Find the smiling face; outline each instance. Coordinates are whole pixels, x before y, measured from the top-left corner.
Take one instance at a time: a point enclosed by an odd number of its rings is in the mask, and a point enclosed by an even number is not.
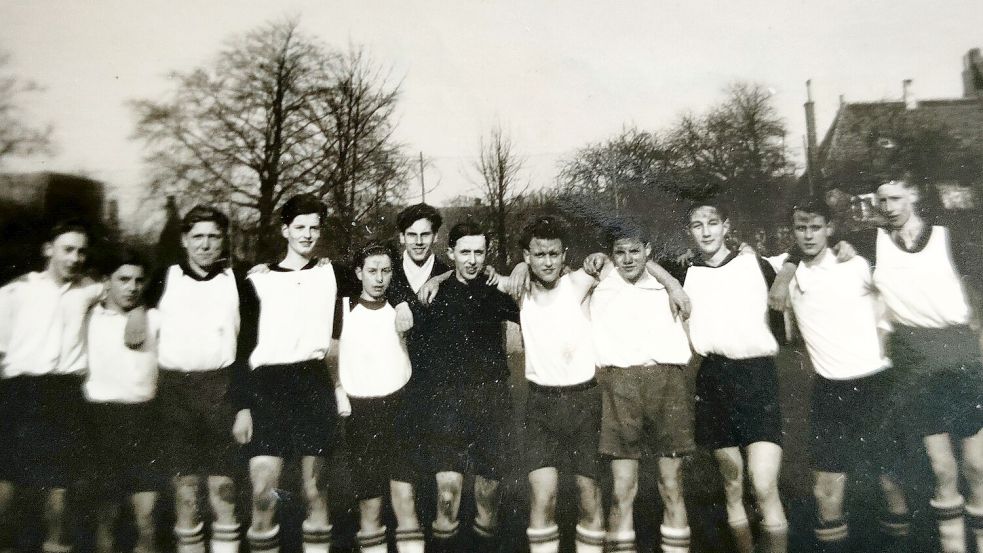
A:
[[[704,257],[708,258],[713,256],[723,247],[725,238],[730,226],[729,221],[721,217],[717,209],[711,206],[701,206],[694,210],[690,215],[687,229],[694,243]]]
[[[524,250],[524,259],[528,265],[534,278],[545,284],[551,284],[560,278],[565,261],[565,250],[561,239],[549,239],[531,238],[528,248]]]
[[[282,225],[282,235],[287,241],[288,250],[293,252],[305,258],[309,258],[313,256],[313,252],[319,239],[321,231],[321,226],[320,215],[314,213],[297,215],[288,225]]]
[[[889,226],[893,229],[900,229],[906,224],[915,212],[915,207],[919,198],[917,190],[899,181],[891,181],[880,186],[877,190],[878,209],[886,219]]]
[[[182,244],[187,254],[190,263],[204,270],[208,271],[217,264],[221,257],[224,244],[224,234],[218,224],[210,221],[202,221],[196,223],[186,232],[182,236]]]
[[[412,261],[421,265],[429,258],[435,237],[433,230],[433,226],[430,220],[424,218],[417,220],[403,232],[399,234],[399,241],[405,248],[405,250]]]
[[[453,261],[455,268],[455,277],[464,282],[473,280],[479,276],[484,269],[486,253],[486,239],[484,235],[467,235],[459,238],[453,247],[448,247],[448,257]]]
[[[362,283],[362,296],[367,299],[378,300],[384,298],[392,277],[392,261],[388,255],[372,255],[365,259],[362,267],[356,268],[356,275]]]
[[[126,264],[118,267],[110,276],[106,284],[107,292],[107,302],[121,311],[129,311],[139,304],[146,282],[145,272],[143,266]]]
[[[44,244],[43,253],[47,260],[47,268],[59,283],[72,281],[80,276],[87,257],[88,239],[85,233],[72,231],[60,234],[51,241]]]
[[[636,238],[622,238],[615,241],[612,248],[612,260],[622,278],[631,283],[637,282],[645,272],[645,265],[651,253],[651,246]]]
[[[792,230],[799,248],[807,258],[813,258],[826,249],[832,230],[832,226],[823,215],[796,210],[793,215]]]

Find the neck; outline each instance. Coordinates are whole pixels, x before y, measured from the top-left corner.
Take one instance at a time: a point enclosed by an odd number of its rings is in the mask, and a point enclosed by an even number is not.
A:
[[[805,265],[810,267],[815,265],[819,263],[824,259],[828,252],[828,248],[824,247],[815,255],[809,258],[802,258]]]
[[[715,267],[719,266],[729,256],[731,252],[729,248],[723,245],[716,251],[716,252],[708,256],[705,253],[702,257],[707,266]]]
[[[367,292],[363,290],[361,294],[360,293],[360,298],[365,301],[374,303],[378,303],[384,300],[384,297],[379,297],[377,298],[372,296]]]
[[[107,296],[107,299],[102,302],[102,306],[106,309],[113,312],[120,313],[124,314],[130,312],[135,306],[129,309],[126,309],[111,300]]]
[[[300,254],[292,250],[288,250],[286,255],[280,263],[280,266],[287,269],[298,270],[304,267],[310,262],[312,258]]]
[[[555,289],[557,286],[559,281],[559,277],[551,282],[546,282],[533,276],[531,280],[532,280],[533,288],[540,291],[547,291]]]
[[[432,252],[419,261],[411,257],[411,256],[406,253],[405,258],[410,260],[415,266],[421,267],[427,263],[430,259],[432,255]]]
[[[893,229],[893,233],[900,237],[909,247],[923,231],[925,225],[921,217],[913,213],[900,227]]]
[[[205,268],[199,265],[194,261],[190,258],[188,258],[188,265],[191,270],[200,276],[204,277],[214,268],[212,267]]]
[[[61,275],[52,268],[48,267],[45,271],[46,275],[54,281],[60,285],[72,283],[76,281],[79,277],[65,276]]]

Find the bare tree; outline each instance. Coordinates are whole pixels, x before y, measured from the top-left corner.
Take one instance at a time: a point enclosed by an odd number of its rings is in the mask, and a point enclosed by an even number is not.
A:
[[[478,159],[474,164],[480,192],[485,201],[493,227],[492,233],[493,249],[500,269],[510,266],[512,261],[509,249],[508,219],[529,187],[529,183],[521,181],[520,176],[524,161],[514,150],[514,146],[510,137],[504,133],[500,126],[494,126],[487,137],[480,138]]]
[[[38,92],[42,89],[32,81],[22,79],[5,71],[5,67],[9,62],[9,55],[0,52],[0,165],[8,156],[22,156],[49,151],[52,128],[48,126],[39,127],[25,122],[25,116],[21,111],[18,103],[23,96]]]

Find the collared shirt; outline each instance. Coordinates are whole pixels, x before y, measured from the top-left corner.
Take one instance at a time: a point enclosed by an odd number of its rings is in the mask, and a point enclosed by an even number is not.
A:
[[[149,401],[155,396],[157,380],[157,342],[160,321],[157,309],[147,309],[147,337],[139,349],[134,350],[124,345],[124,334],[128,314],[96,304],[91,310],[87,323],[88,373],[84,388],[86,398],[91,402],[136,403]]]
[[[826,379],[841,380],[860,378],[880,371],[890,366],[878,337],[879,315],[878,298],[874,292],[870,266],[864,258],[858,256],[840,264],[828,248],[820,261],[811,267],[800,261],[790,286],[790,301],[809,353],[814,370]]]
[[[21,375],[75,374],[85,372],[86,358],[83,346],[83,325],[86,313],[103,291],[103,285],[86,278],[71,283],[57,283],[45,272],[33,272],[16,279],[0,289],[0,352],[4,353],[0,367],[3,377],[9,378]]]
[[[615,269],[595,288],[590,301],[592,328],[598,366],[617,367],[625,368],[634,366],[660,364],[685,364],[690,361],[691,351],[683,323],[680,318],[674,318],[671,312],[668,293],[663,285],[645,271],[635,284],[627,282]]]
[[[432,252],[422,266],[418,265],[412,260],[408,254],[404,251],[402,255],[402,261],[403,271],[408,282],[413,292],[418,292],[422,287],[431,277],[435,262],[435,256]]]

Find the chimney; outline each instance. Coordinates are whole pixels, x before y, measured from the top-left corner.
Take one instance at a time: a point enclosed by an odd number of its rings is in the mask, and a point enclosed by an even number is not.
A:
[[[912,79],[905,79],[903,82],[903,99],[906,110],[913,110],[917,108],[917,101],[912,90]]]
[[[964,97],[968,98],[983,97],[983,57],[979,48],[972,48],[964,57],[964,68],[962,74],[964,86]]]
[[[815,107],[812,96],[811,85],[811,80],[806,80],[807,100],[804,105],[807,129],[807,173],[810,191],[810,195],[814,194],[817,178],[817,134],[815,116]]]

